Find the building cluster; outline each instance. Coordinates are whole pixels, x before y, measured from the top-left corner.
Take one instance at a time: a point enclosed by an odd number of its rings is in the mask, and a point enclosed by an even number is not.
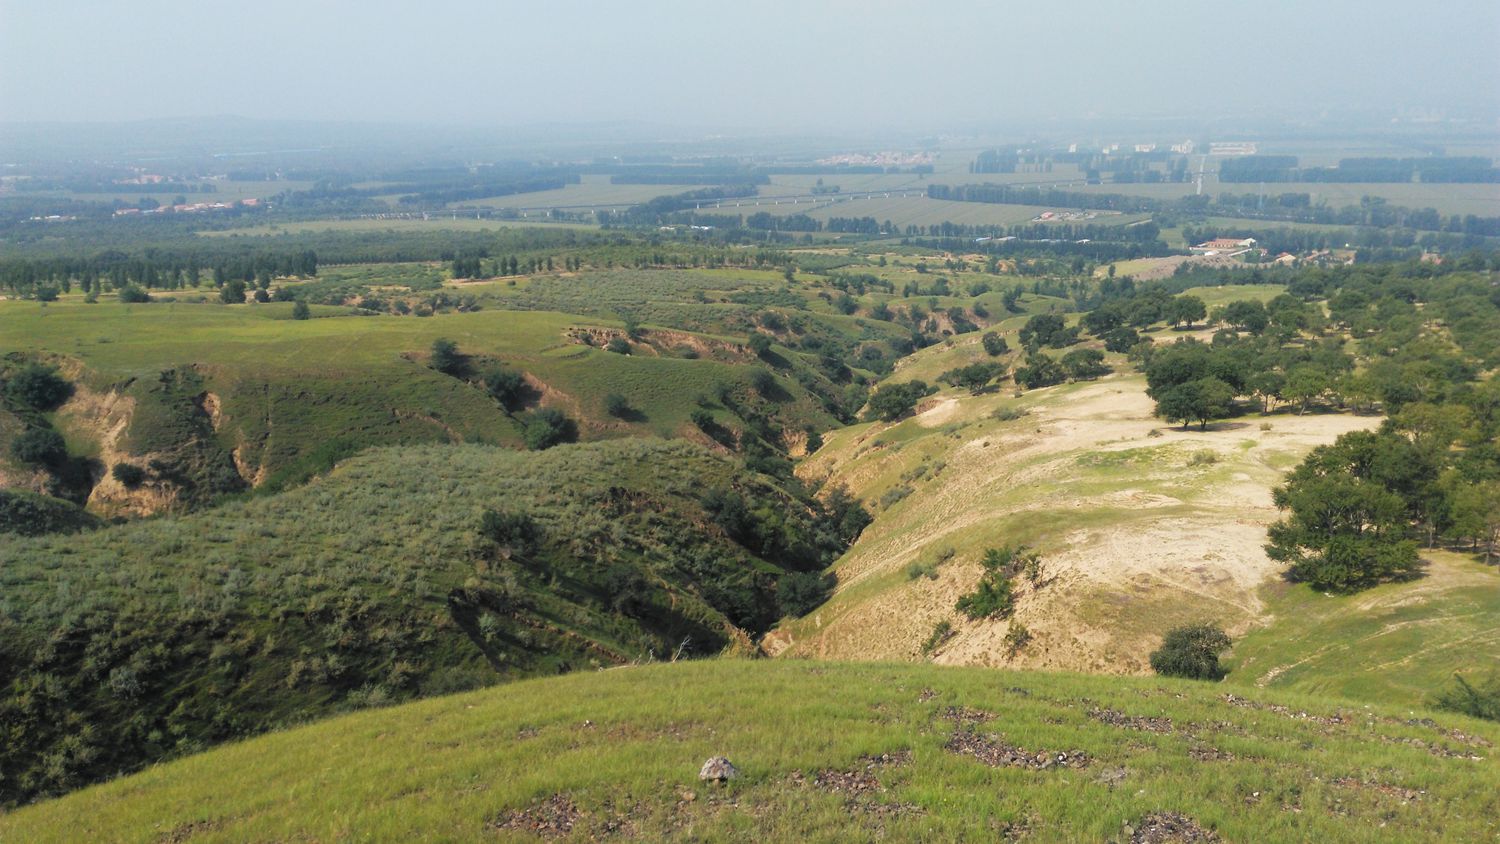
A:
[[[234,202],[203,202],[162,206],[152,209],[126,208],[116,210],[113,216],[118,217],[145,214],[189,213],[203,213],[227,210],[237,207],[243,207],[252,208],[260,205],[261,200],[257,198],[249,198]]]

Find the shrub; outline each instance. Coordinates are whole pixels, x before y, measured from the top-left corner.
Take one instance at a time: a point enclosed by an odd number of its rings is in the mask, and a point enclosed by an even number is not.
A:
[[[610,416],[623,419],[628,417],[632,414],[633,410],[625,396],[615,393],[606,394],[604,401],[604,406],[606,413]]]
[[[991,414],[992,418],[999,421],[1013,421],[1024,417],[1028,415],[1028,411],[1023,408],[1019,408],[1012,406],[1003,406],[994,410]]]
[[[529,515],[523,513],[505,512],[488,509],[482,515],[479,529],[481,536],[499,546],[507,548],[514,554],[526,555],[534,551],[542,535],[541,529]]]
[[[12,455],[21,462],[34,465],[55,465],[62,462],[67,457],[66,444],[61,434],[50,428],[31,428],[15,438],[11,444]]]
[[[133,489],[141,485],[146,480],[146,471],[139,466],[133,464],[121,462],[116,464],[112,467],[111,474],[113,478],[127,488]]]
[[[629,341],[622,337],[614,337],[609,340],[605,347],[607,351],[617,354],[624,355],[629,355],[631,352],[631,345]]]
[[[1454,684],[1436,695],[1432,704],[1439,709],[1460,713],[1474,717],[1494,721],[1500,721],[1500,674],[1494,674],[1478,685],[1471,684],[1460,675],[1454,674]]]
[[[291,314],[294,320],[305,320],[310,319],[311,315],[310,308],[306,302],[302,300],[297,300],[293,306]]]
[[[148,292],[139,286],[132,284],[129,284],[119,289],[117,294],[120,301],[126,303],[143,303],[150,302],[151,298]]]
[[[921,647],[922,655],[931,655],[956,634],[950,622],[944,620],[937,623],[930,634]]]
[[[1207,465],[1211,465],[1216,463],[1218,459],[1217,453],[1211,450],[1203,449],[1194,452],[1190,457],[1188,461],[1188,465],[1193,467]]]
[[[763,397],[770,397],[775,394],[778,386],[775,377],[767,369],[756,367],[750,370],[750,382],[753,389]]]
[[[913,410],[917,402],[932,391],[925,382],[918,380],[884,386],[869,399],[870,413],[874,418],[888,422],[895,421]]]
[[[768,335],[759,332],[755,332],[750,335],[747,341],[747,348],[758,357],[765,357],[770,353],[772,344],[771,339]]]
[[[1013,656],[1032,640],[1032,635],[1026,626],[1017,621],[1013,621],[1010,626],[1003,641],[1009,653]]]
[[[1226,673],[1219,664],[1218,655],[1231,646],[1231,641],[1221,628],[1211,624],[1200,624],[1175,628],[1167,633],[1161,647],[1150,654],[1150,666],[1159,675],[1195,679],[1220,680]]]
[[[998,356],[1004,354],[1009,351],[1007,341],[995,332],[987,332],[982,336],[981,340],[984,350],[991,356]]]
[[[506,410],[513,410],[522,403],[527,388],[522,374],[498,367],[493,367],[485,372],[482,378],[483,383],[488,393],[500,403]]]
[[[704,408],[695,408],[690,414],[690,419],[692,423],[702,431],[707,432],[716,427],[716,423],[712,414]]]
[[[431,364],[434,369],[442,373],[452,376],[459,376],[465,368],[465,358],[459,351],[456,343],[450,339],[440,338],[433,341],[431,349]]]
[[[975,590],[960,597],[954,607],[971,619],[998,618],[1008,617],[1014,610],[1014,595],[1010,578],[996,571],[990,571],[983,575]]]
[[[544,450],[559,444],[577,440],[578,431],[576,423],[560,411],[549,408],[543,408],[530,413],[525,423],[525,443],[530,450]]]
[[[55,409],[72,395],[73,387],[70,383],[58,375],[55,368],[33,363],[23,367],[6,382],[6,394],[12,400],[37,410],[46,411]]]
[[[783,615],[803,616],[823,603],[836,585],[836,577],[831,573],[809,572],[793,572],[782,576],[778,581],[777,600]]]

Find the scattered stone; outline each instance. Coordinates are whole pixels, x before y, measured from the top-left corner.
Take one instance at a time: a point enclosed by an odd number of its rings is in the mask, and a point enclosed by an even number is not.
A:
[[[1217,834],[1202,827],[1192,819],[1174,812],[1158,812],[1146,816],[1133,826],[1126,824],[1125,829],[1133,844],[1202,844],[1208,842],[1217,842],[1221,840]]]
[[[1232,761],[1236,758],[1234,754],[1210,745],[1194,743],[1189,750],[1190,758],[1196,761],[1205,762]]]
[[[939,717],[962,726],[976,725],[983,722],[995,719],[996,715],[992,713],[967,707],[950,706],[945,708]]]
[[[1165,734],[1174,732],[1173,724],[1169,718],[1145,716],[1130,716],[1110,708],[1094,708],[1089,711],[1090,717],[1097,721],[1114,727]]]
[[[502,819],[498,819],[489,823],[492,828],[527,832],[546,838],[561,837],[570,834],[582,814],[565,794],[555,794],[523,810],[512,810]]]
[[[1406,788],[1383,783],[1362,780],[1352,777],[1343,777],[1330,781],[1336,786],[1355,790],[1372,792],[1399,799],[1403,805],[1419,800],[1428,793],[1424,790]]]
[[[705,761],[701,769],[699,775],[700,780],[722,783],[737,777],[739,773],[737,769],[725,756],[714,756]]]
[[[895,753],[884,753],[877,756],[860,757],[861,767],[844,771],[825,769],[814,775],[813,785],[821,790],[845,795],[852,800],[883,792],[884,788],[874,774],[879,768],[905,765],[911,761],[911,751],[900,751]]]
[[[1128,777],[1128,769],[1124,766],[1104,768],[1095,777],[1095,782],[1102,784],[1112,790],[1121,783]]]
[[[1045,770],[1056,767],[1078,769],[1086,767],[1090,761],[1089,756],[1081,750],[1063,751],[1029,751],[1003,742],[996,736],[980,736],[966,729],[954,733],[945,746],[945,750],[962,755],[971,755],[982,763],[992,767],[1017,767],[1035,770]]]
[[[926,702],[931,700],[938,695],[937,691],[931,688],[923,688],[919,694],[918,698],[919,702]]]

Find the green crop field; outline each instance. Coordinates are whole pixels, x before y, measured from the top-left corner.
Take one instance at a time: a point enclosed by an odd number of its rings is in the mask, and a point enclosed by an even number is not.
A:
[[[517,220],[478,219],[453,213],[434,213],[427,219],[394,219],[308,220],[198,232],[202,237],[247,237],[285,235],[313,232],[388,232],[397,233],[417,231],[486,231],[511,228],[571,228],[585,230],[598,228],[588,224],[553,222],[539,216]]]
[[[1492,752],[1500,727],[1461,717],[1267,691],[1247,694],[1189,682],[913,666],[712,661],[632,668],[528,682],[340,718],[223,748],[0,817],[0,838],[38,842],[93,840],[533,840],[538,835],[581,841],[605,837],[649,841],[1027,840],[1032,841],[1179,840],[1364,842],[1491,840],[1500,830],[1500,765]],[[712,755],[727,755],[740,774],[723,787],[698,781],[699,766]],[[1138,837],[1162,825],[1183,837]]]

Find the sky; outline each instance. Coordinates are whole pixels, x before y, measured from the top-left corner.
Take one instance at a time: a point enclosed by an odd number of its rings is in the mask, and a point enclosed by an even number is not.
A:
[[[836,0],[711,2],[532,0],[405,0],[239,0],[0,0],[0,122],[107,121],[226,115],[271,119],[511,125],[632,121],[679,126],[769,129],[897,128],[1055,119],[1343,111],[1476,112],[1492,121],[1500,111],[1500,1],[1464,0],[1417,3],[1388,0],[1201,0],[1197,2],[1066,0],[1035,2]]]

